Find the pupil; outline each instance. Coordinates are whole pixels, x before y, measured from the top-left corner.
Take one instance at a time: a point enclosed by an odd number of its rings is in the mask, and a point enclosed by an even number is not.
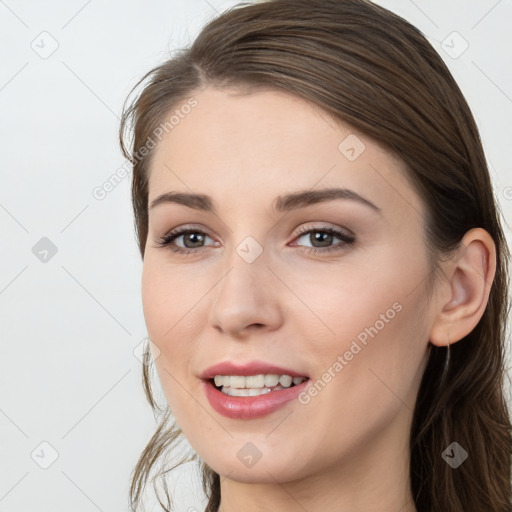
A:
[[[324,244],[320,246],[329,246],[332,241],[332,234],[324,232],[315,232],[314,237],[315,241],[323,243]]]
[[[198,235],[194,233],[190,233],[185,235],[185,240],[187,240],[187,237],[191,237],[188,239],[190,240],[190,238],[195,238],[197,239],[195,242],[195,243],[203,241],[202,240],[202,235],[196,236]],[[194,240],[192,240],[192,244],[194,244]]]

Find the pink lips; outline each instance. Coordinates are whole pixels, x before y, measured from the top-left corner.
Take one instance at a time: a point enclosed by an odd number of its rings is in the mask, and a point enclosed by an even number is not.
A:
[[[200,375],[203,380],[203,388],[207,398],[214,410],[226,417],[238,419],[248,419],[260,417],[270,414],[298,396],[310,383],[309,378],[300,384],[286,389],[269,392],[260,396],[244,397],[238,397],[226,395],[217,389],[211,380],[216,375],[241,375],[245,376],[263,374],[289,375],[293,377],[307,377],[307,375],[299,373],[293,370],[261,362],[255,361],[240,365],[229,362],[224,362],[211,366]]]
[[[259,361],[254,361],[241,364],[237,364],[227,361],[213,365],[201,373],[200,377],[205,380],[211,379],[216,375],[237,375],[244,376],[264,374],[268,374],[289,375],[293,377],[308,377],[306,374],[297,372],[290,369]]]

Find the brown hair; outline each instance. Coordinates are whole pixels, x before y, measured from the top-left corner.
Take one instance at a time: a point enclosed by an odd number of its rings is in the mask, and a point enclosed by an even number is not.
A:
[[[148,72],[131,91],[148,79],[140,95],[123,109],[120,136],[122,152],[133,164],[132,196],[136,230],[142,259],[148,231],[148,181],[152,151],[139,158],[141,148],[147,145],[172,109],[204,87],[278,88],[306,99],[336,118],[374,139],[405,162],[409,178],[427,206],[426,241],[434,259],[433,272],[439,259],[458,247],[464,233],[477,226],[487,230],[496,245],[497,269],[485,312],[473,331],[451,347],[451,361],[444,374],[446,348],[432,347],[415,406],[410,439],[410,473],[412,492],[418,512],[511,512],[511,464],[512,428],[504,394],[506,325],[509,309],[507,294],[509,254],[478,130],[465,98],[440,56],[417,28],[395,14],[366,0],[273,0],[233,7],[207,24],[190,47],[177,52],[172,58]],[[170,421],[170,410],[163,410],[159,426],[140,457],[132,475],[130,498],[132,507],[137,507],[152,469],[179,439],[182,431]],[[207,501],[206,512],[217,512],[220,500],[220,476],[200,460]],[[454,440],[469,452],[469,458],[454,471],[440,455]],[[142,381],[150,405],[156,410],[149,375],[150,354],[147,349]],[[130,123],[133,136],[128,150],[123,139]],[[164,468],[157,475],[165,482]]]

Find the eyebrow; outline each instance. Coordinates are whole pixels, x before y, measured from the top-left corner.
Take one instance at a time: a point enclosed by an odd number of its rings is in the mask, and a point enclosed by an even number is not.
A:
[[[278,196],[273,203],[273,210],[279,212],[286,212],[306,207],[327,201],[340,200],[352,200],[364,205],[372,209],[377,213],[382,214],[381,209],[373,203],[359,194],[352,190],[344,188],[327,188],[319,190],[308,190],[300,191]],[[211,197],[203,194],[186,193],[178,192],[167,192],[157,197],[151,202],[150,209],[152,209],[159,205],[167,203],[175,203],[184,205],[190,208],[217,214]]]

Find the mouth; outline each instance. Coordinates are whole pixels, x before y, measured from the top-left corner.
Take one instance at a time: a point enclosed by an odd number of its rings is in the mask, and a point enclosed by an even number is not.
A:
[[[285,374],[228,375],[216,374],[214,378],[203,378],[205,396],[214,410],[224,416],[234,419],[249,420],[265,416],[279,410],[283,406],[294,401],[310,384],[310,378],[297,375],[293,376]]]
[[[254,360],[242,363],[231,361],[219,362],[204,370],[198,375],[203,383],[203,391],[212,408],[220,414],[233,419],[251,419],[260,417],[270,414],[291,403],[311,384],[311,377],[299,370],[283,367],[270,362]]]
[[[280,375],[276,374],[259,374],[246,376],[236,375],[215,375],[215,377],[208,379],[208,382],[217,390],[226,395],[234,397],[254,397],[263,395],[268,393],[281,391],[295,387],[310,379],[305,376],[293,376],[284,374]]]

